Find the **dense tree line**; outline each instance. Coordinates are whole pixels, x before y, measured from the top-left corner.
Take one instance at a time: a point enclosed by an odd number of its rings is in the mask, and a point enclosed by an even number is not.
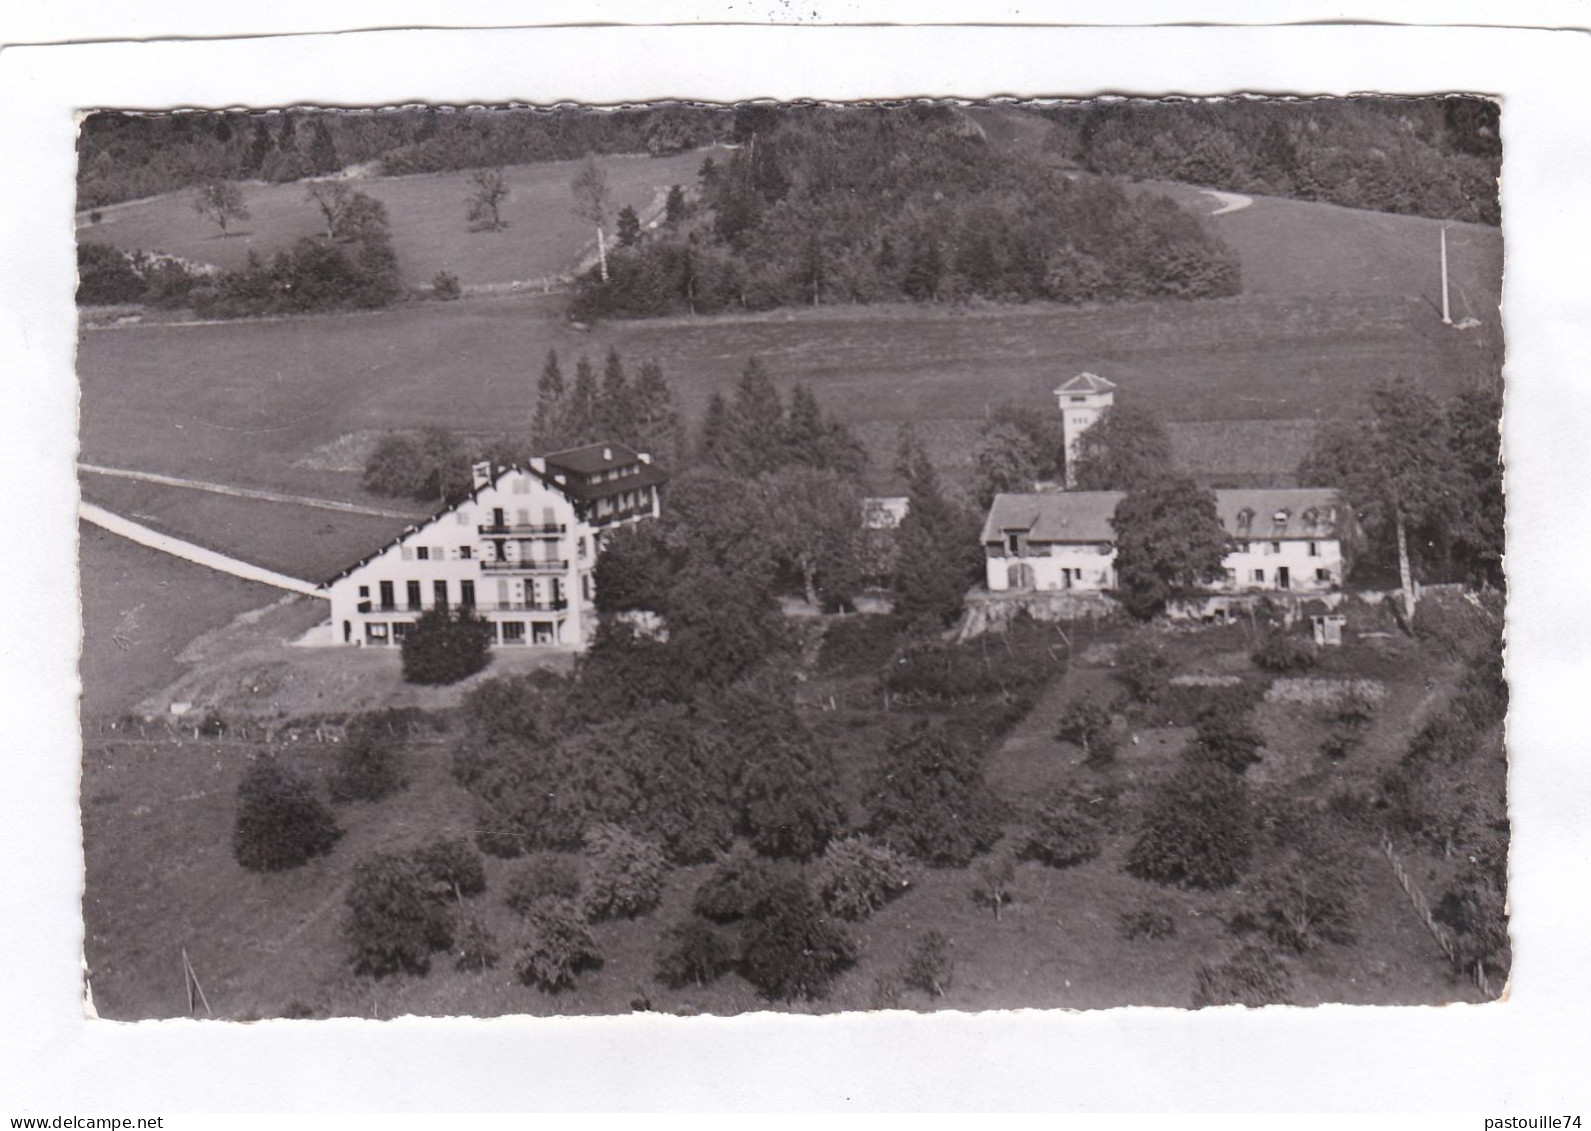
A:
[[[722,162],[704,160],[700,177],[701,220],[617,251],[609,257],[609,279],[595,273],[583,279],[575,310],[583,316],[643,317],[668,313],[901,300],[936,302],[976,297],[994,300],[1114,301],[1160,297],[1209,297],[1238,293],[1240,282],[1237,258],[1201,220],[1154,193],[1128,193],[1107,180],[1070,178],[1050,167],[987,145],[948,107],[740,107],[734,118],[735,150]]]
[[[218,179],[284,182],[333,173],[349,165],[380,161],[381,172],[388,175],[470,169],[540,161],[576,159],[590,153],[671,153],[710,144],[727,124],[727,111],[672,106],[614,111],[438,108],[361,111],[294,109],[270,112],[193,112],[169,114],[95,113],[85,120],[79,134],[78,208],[87,209],[176,190]]]
[[[1289,100],[1222,100],[1209,102],[1125,100],[1056,106],[1043,111],[1059,128],[1054,145],[1060,154],[1097,173],[1182,182],[1224,189],[1323,201],[1350,207],[1494,224],[1501,222],[1498,183],[1502,155],[1498,104],[1474,97]]]

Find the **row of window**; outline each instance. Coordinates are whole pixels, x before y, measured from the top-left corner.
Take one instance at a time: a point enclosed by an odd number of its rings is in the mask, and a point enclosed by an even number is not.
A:
[[[1279,540],[1259,544],[1261,554],[1278,555],[1282,553],[1282,544]],[[1236,543],[1236,553],[1249,553],[1253,552],[1254,543],[1245,541]],[[1315,541],[1309,541],[1307,545],[1307,556],[1314,557],[1320,556],[1320,544]]]
[[[493,643],[504,645],[544,645],[556,643],[558,639],[558,625],[549,621],[497,621],[493,623]],[[364,642],[374,646],[399,646],[414,629],[414,623],[407,621],[369,622],[364,625]],[[352,642],[353,625],[344,621],[344,642]]]
[[[527,579],[521,588],[513,588],[507,579],[497,580],[496,601],[499,608],[521,605],[561,607],[566,597],[562,578],[549,578],[543,586]],[[452,585],[457,585],[457,602],[461,607],[477,607],[476,585],[473,579],[462,579],[454,583],[439,578],[431,583],[430,604],[445,608],[452,604]],[[424,582],[416,580],[409,580],[404,583],[404,608],[417,612],[426,607]],[[380,609],[386,611],[398,609],[396,581],[379,581],[377,588]],[[581,596],[586,601],[592,600],[592,587],[590,573],[581,573]],[[357,589],[360,603],[368,605],[372,596],[370,585],[362,585]],[[517,602],[514,596],[515,592],[523,594]]]
[[[413,546],[403,545],[401,549],[401,558],[405,561],[417,560],[424,561],[444,561],[449,559],[448,548],[441,546]],[[472,560],[474,556],[474,547],[470,545],[459,545],[454,555],[455,560]]]
[[[405,584],[406,607],[411,610],[420,610],[423,606],[423,582],[409,579]],[[432,603],[439,607],[451,606],[450,583],[446,580],[435,580],[432,584]],[[396,609],[395,581],[380,581],[378,585],[380,607],[385,610]],[[465,607],[474,607],[476,603],[475,582],[469,578],[458,582],[458,604]],[[360,601],[370,600],[370,587],[362,584],[358,590]]]
[[[1288,567],[1280,567],[1275,572],[1273,579],[1279,588],[1285,589],[1290,587],[1291,573]],[[1252,583],[1264,585],[1267,581],[1267,571],[1262,568],[1251,569],[1249,579]],[[1334,580],[1332,572],[1325,568],[1317,568],[1314,572],[1314,580],[1319,583],[1329,583]],[[1225,571],[1228,583],[1236,585],[1238,578],[1236,569],[1228,569]]]

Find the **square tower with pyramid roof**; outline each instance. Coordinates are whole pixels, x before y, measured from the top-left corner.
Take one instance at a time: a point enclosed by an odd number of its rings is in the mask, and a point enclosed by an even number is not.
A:
[[[1065,456],[1065,483],[1068,490],[1075,487],[1076,444],[1080,435],[1096,422],[1102,412],[1113,404],[1115,383],[1090,372],[1082,372],[1057,387],[1054,392],[1063,415],[1063,429]]]

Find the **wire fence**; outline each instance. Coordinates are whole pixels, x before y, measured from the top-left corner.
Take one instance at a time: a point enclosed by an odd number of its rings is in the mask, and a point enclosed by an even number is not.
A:
[[[1435,918],[1428,900],[1396,851],[1390,837],[1383,837],[1382,849],[1394,875],[1420,920],[1452,965],[1466,974],[1489,1000],[1494,995],[1483,962],[1477,960],[1472,967],[1465,960],[1451,932]]]

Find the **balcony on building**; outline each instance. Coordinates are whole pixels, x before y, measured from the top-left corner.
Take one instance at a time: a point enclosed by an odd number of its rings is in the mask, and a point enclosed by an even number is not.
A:
[[[523,537],[560,537],[566,533],[566,525],[558,523],[527,523],[504,523],[500,524],[483,524],[478,526],[479,533],[484,536]]]
[[[569,559],[503,560],[487,559],[481,562],[481,567],[484,572],[498,574],[566,572],[570,564]]]

